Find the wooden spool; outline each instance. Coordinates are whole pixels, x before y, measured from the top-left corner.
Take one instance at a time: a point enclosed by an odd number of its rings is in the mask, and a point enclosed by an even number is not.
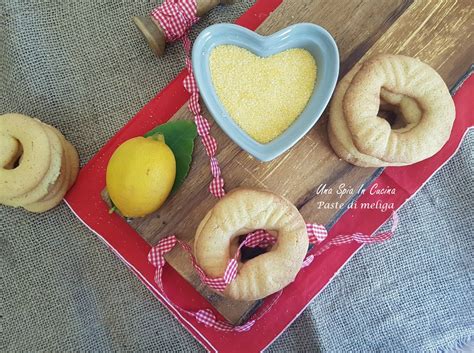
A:
[[[157,21],[151,16],[134,16],[133,21],[144,37],[150,47],[157,56],[162,56],[165,50],[166,44],[165,36],[163,30]],[[231,4],[236,0],[197,0],[196,16],[201,17],[220,4]]]

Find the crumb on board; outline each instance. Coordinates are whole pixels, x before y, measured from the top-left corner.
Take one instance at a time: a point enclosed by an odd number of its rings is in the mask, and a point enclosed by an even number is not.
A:
[[[233,45],[220,45],[213,49],[210,56],[210,64],[211,78],[218,97],[230,116],[247,134],[260,143],[268,143],[277,137],[289,127],[305,108],[313,91],[317,72],[316,63],[313,56],[305,49],[296,48],[287,50],[267,58],[259,57],[247,50]]]

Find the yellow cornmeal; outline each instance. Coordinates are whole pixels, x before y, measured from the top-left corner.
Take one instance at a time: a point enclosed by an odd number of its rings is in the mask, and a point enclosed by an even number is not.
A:
[[[230,116],[247,134],[260,143],[268,143],[277,137],[288,128],[304,109],[313,91],[316,78],[317,67],[314,58],[306,49],[290,49],[266,58],[259,57],[247,50],[233,45],[222,45],[217,47],[210,53],[210,64],[211,78],[217,94],[220,100]]]

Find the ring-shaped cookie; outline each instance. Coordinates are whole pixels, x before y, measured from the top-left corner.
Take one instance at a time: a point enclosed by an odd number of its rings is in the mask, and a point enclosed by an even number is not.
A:
[[[231,254],[232,244],[241,235],[257,229],[263,229],[276,232],[277,242],[268,252],[239,264],[238,275],[226,288],[222,295],[238,300],[250,301],[260,299],[278,291],[292,282],[300,269],[308,248],[308,239],[305,223],[301,215],[294,205],[284,198],[270,192],[250,189],[238,189],[229,193],[221,199],[217,203],[207,214],[201,222],[196,233],[194,243],[194,254],[197,262],[209,277],[220,277],[224,274],[227,264],[234,254]]]
[[[328,133],[330,144],[338,156],[352,164],[363,167],[375,167],[396,166],[407,165],[404,163],[390,163],[362,153],[357,149],[352,140],[352,136],[345,119],[343,109],[343,99],[350,84],[354,76],[360,68],[361,65],[356,65],[353,69],[346,74],[340,81],[337,86],[331,101],[328,128]],[[407,131],[415,126],[419,121],[421,117],[421,112],[415,101],[411,98],[390,92],[382,88],[380,93],[381,103],[381,107],[386,104],[397,106],[403,118],[403,122],[395,121],[395,123],[400,125],[397,131]]]
[[[39,184],[49,169],[50,165],[50,143],[47,135],[40,123],[26,116],[19,114],[12,113],[0,116],[0,135],[5,135],[10,136],[19,141],[23,149],[22,160],[18,167],[11,169],[6,169],[0,166],[0,200],[7,199],[19,196],[31,190]]]
[[[12,198],[1,200],[3,204],[15,207],[23,206],[37,201],[47,195],[54,186],[56,181],[60,175],[60,171],[63,159],[63,146],[60,138],[50,125],[44,124],[37,120],[36,120],[40,126],[44,129],[49,141],[50,151],[49,150],[50,158],[49,167],[46,173],[40,182],[32,189],[18,196]],[[25,161],[25,156],[23,153],[19,166],[21,166]]]
[[[433,68],[414,58],[398,55],[380,55],[362,64],[361,68],[354,77],[344,97],[343,104],[344,114],[355,145],[360,152],[391,163],[414,163],[430,157],[441,149],[449,138],[455,116],[455,110],[453,101],[448,89],[442,78]],[[423,113],[420,122],[410,130],[401,132],[392,129],[389,123],[384,119],[377,116],[380,103],[380,90],[384,88],[394,93],[414,98]]]

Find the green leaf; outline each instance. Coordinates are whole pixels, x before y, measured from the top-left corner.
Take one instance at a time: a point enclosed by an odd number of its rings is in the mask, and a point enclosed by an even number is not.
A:
[[[108,212],[110,214],[111,214],[117,211],[118,210],[116,206],[111,206]]]
[[[176,178],[172,190],[173,194],[182,185],[189,171],[194,147],[194,141],[197,135],[197,130],[194,122],[187,120],[176,120],[158,126],[146,134],[145,137],[151,137],[156,134],[161,134],[164,136],[165,142],[173,152],[176,160]]]

